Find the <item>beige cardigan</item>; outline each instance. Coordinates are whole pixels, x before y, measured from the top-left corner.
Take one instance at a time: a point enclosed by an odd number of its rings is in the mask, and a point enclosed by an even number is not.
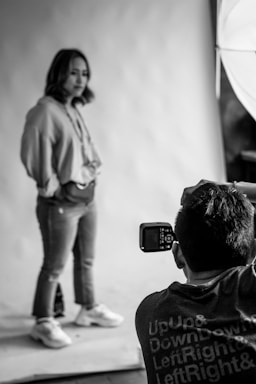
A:
[[[84,185],[96,178],[102,163],[96,151],[81,115],[79,113],[79,120],[81,131],[79,131],[76,123],[68,115],[63,104],[51,97],[47,96],[40,99],[36,105],[27,113],[24,130],[21,141],[21,159],[29,176],[35,179],[40,196],[51,197],[59,190],[61,185],[71,181]]]

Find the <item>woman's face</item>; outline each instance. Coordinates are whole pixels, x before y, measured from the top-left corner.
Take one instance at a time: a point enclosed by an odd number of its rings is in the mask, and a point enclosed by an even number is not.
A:
[[[70,63],[70,67],[67,76],[67,78],[63,86],[63,87],[68,93],[70,99],[73,99],[75,97],[80,97],[82,94],[87,85],[88,81],[88,69],[85,62],[82,58],[79,57],[73,58]]]

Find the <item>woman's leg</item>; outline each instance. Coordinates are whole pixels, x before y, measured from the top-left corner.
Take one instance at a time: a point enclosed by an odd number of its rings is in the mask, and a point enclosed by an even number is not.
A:
[[[73,207],[57,204],[52,204],[45,199],[39,197],[36,211],[42,236],[44,253],[43,263],[38,278],[33,307],[33,314],[36,318],[51,317],[53,316],[53,308],[56,289],[59,277],[63,270],[67,260],[73,247],[76,236],[79,217],[78,209]]]
[[[77,234],[73,250],[74,258],[74,280],[75,302],[91,309],[95,304],[93,273],[93,265],[95,254],[95,243],[97,220],[97,215],[95,203],[93,202],[84,207],[84,213],[79,222]]]
[[[96,221],[97,219],[95,203],[92,203],[85,208],[83,217],[80,218],[77,235],[73,251],[74,255],[74,276],[75,302],[81,305],[80,310],[75,320],[75,324],[82,326],[96,325],[106,327],[112,327],[119,326],[123,321],[123,316],[120,315],[113,312],[104,305],[95,302],[93,276],[93,265],[95,253]]]

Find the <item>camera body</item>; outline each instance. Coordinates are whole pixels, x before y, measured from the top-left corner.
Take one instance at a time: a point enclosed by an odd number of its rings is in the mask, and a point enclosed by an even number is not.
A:
[[[158,252],[162,251],[171,250],[173,242],[176,238],[172,228],[171,224],[164,222],[152,222],[148,223],[141,223],[139,230],[139,235],[140,249],[144,252]]]

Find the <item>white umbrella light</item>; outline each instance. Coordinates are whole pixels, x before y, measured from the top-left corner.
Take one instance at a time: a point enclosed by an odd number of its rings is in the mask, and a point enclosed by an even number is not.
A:
[[[221,0],[218,6],[217,15],[217,52],[220,57],[231,85],[235,93],[240,101],[256,121],[256,0]]]

